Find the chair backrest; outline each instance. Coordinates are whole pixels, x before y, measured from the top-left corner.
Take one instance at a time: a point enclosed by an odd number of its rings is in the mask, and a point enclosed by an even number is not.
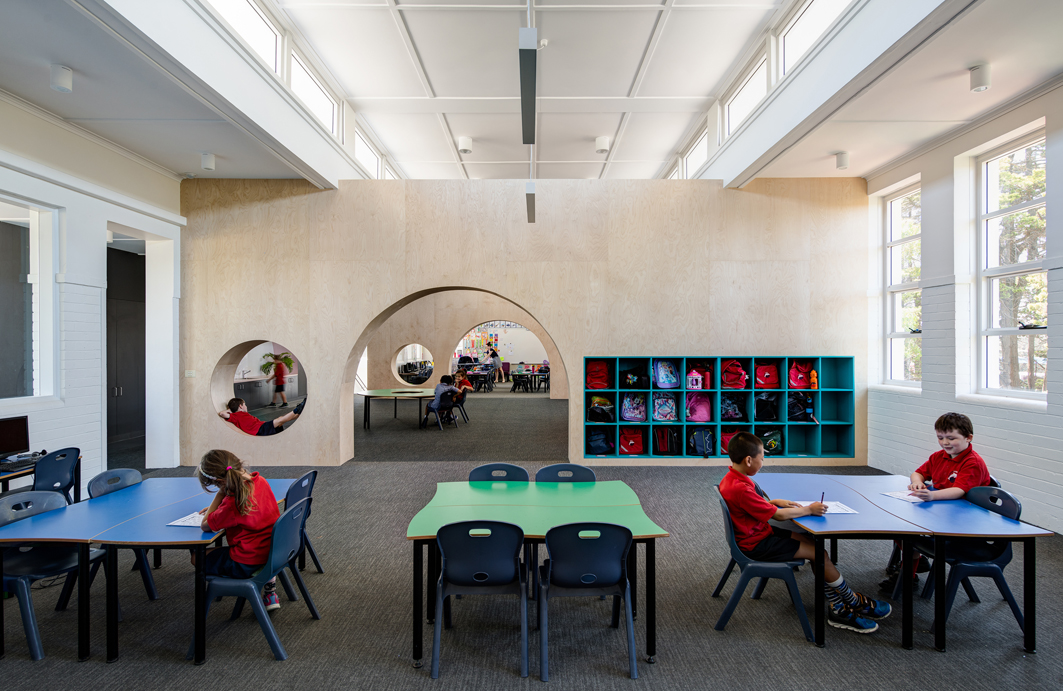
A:
[[[518,579],[520,567],[518,561],[524,538],[523,530],[518,526],[509,523],[494,521],[464,521],[443,526],[437,530],[437,541],[442,557],[442,573],[447,582],[463,586],[488,586],[509,584]]]
[[[596,476],[593,470],[585,466],[569,463],[560,463],[543,467],[536,472],[535,482],[596,482]]]
[[[990,482],[989,486],[999,488],[1003,486],[996,477],[990,475]]]
[[[759,486],[760,485],[753,480],[754,487],[756,491],[759,495],[765,499],[770,501],[769,495]]]
[[[88,494],[90,498],[102,496],[139,483],[143,480],[140,472],[134,469],[120,468],[102,472],[91,479],[88,484]]]
[[[729,507],[719,491],[719,487],[716,486],[719,501],[721,506],[726,539],[732,557],[738,564],[743,566],[754,561],[740,550],[735,537],[733,523],[730,516]]]
[[[302,546],[302,534],[312,499],[307,497],[286,508],[277,520],[272,531],[270,550],[267,561],[255,579],[264,582],[269,580],[294,559]]]
[[[41,513],[67,506],[67,502],[61,493],[50,491],[30,491],[10,495],[6,497],[0,498],[0,527]]]
[[[69,504],[73,501],[69,493],[74,483],[75,467],[79,460],[80,454],[80,448],[72,447],[58,450],[48,454],[35,463],[33,490],[38,491],[46,491],[59,492],[65,495]]]
[[[440,401],[438,409],[443,410],[443,409],[452,408],[454,404],[454,393],[450,391],[446,391],[440,394]]]
[[[303,499],[311,497],[318,471],[311,470],[292,482],[287,491],[285,497],[285,509],[291,507]]]
[[[499,462],[486,464],[476,467],[470,471],[468,481],[472,482],[477,481],[502,481],[528,482],[530,478],[528,471],[522,467],[512,464]]]
[[[597,588],[615,585],[627,579],[627,556],[632,543],[632,533],[627,527],[606,523],[573,523],[552,528],[546,533],[545,542],[550,560],[548,578],[550,584],[568,588]]]
[[[1022,509],[1021,502],[1009,492],[998,487],[981,486],[970,489],[965,496],[968,501],[983,508],[1015,520],[1020,519]]]

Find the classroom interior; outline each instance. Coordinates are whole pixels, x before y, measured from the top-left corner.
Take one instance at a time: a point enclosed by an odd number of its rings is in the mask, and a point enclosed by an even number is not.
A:
[[[741,688],[819,679],[825,688],[894,688],[918,670],[951,670],[933,678],[941,688],[1054,687],[1063,676],[1059,570],[1063,568],[1063,320],[1063,228],[1046,209],[1063,205],[1063,188],[1050,172],[1063,157],[1063,5],[1049,0],[790,0],[719,3],[323,3],[270,0],[47,0],[0,7],[0,285],[3,351],[15,358],[0,376],[0,418],[26,417],[31,449],[80,448],[82,485],[108,468],[137,468],[145,478],[190,477],[208,449],[229,449],[270,480],[320,471],[308,532],[325,568],[303,572],[322,618],[285,599],[272,620],[291,657],[276,664],[253,617],[210,612],[205,667],[184,660],[192,624],[193,568],[174,550],[154,574],[162,599],[146,600],[128,550],[119,554],[122,658],[105,665],[104,578],[92,588],[92,659],[79,664],[76,609],[53,611],[59,588],[33,590],[46,658],[30,661],[16,602],[4,602],[4,666],[13,681],[184,688],[191,683],[352,685],[358,688],[493,687],[538,683],[538,636],[531,630],[531,677],[519,677],[519,629],[511,599],[470,596],[454,601],[455,627],[444,632],[441,678],[410,664],[410,522],[444,482],[463,482],[476,465],[507,461],[535,471],[551,463],[577,463],[632,487],[647,515],[670,535],[656,540],[656,661],[646,661],[646,611],[634,618],[639,681],[628,678],[625,627],[609,628],[610,604],[584,598],[551,606],[550,683],[567,688],[693,688],[723,681]],[[723,632],[712,629],[729,597],[710,596],[730,557],[715,487],[728,469],[722,434],[778,431],[781,451],[762,472],[853,476],[908,475],[938,449],[932,423],[949,410],[972,418],[975,446],[1000,484],[1022,501],[1022,521],[1058,534],[1037,539],[1037,650],[1029,654],[1007,603],[979,578],[980,604],[959,595],[948,621],[948,650],[933,649],[934,601],[914,597],[915,649],[902,649],[900,606],[873,636],[828,629],[823,650],[805,640],[786,589],[774,581],[759,600],[743,599]],[[660,359],[677,364],[680,398],[702,388],[715,407],[704,425],[678,414],[679,450],[657,449],[653,421],[603,424],[589,417],[593,396],[604,395],[621,412],[621,370]],[[486,369],[490,343],[508,366],[550,367],[524,390],[509,380],[470,393],[458,421],[438,428],[422,406],[470,353]],[[776,365],[785,417],[790,365],[812,361],[826,381],[812,393],[814,423],[756,418],[756,364]],[[891,544],[862,539],[841,541],[839,566],[850,583],[876,598]],[[721,368],[731,358],[746,364],[745,418],[723,419]],[[284,433],[260,437],[224,419],[233,398]],[[538,59],[538,92],[523,111],[519,65]],[[270,27],[274,63],[239,20],[251,15]],[[1005,575],[1022,603],[1026,553],[1018,545]],[[587,382],[593,363],[606,363],[612,381],[599,393]],[[643,434],[643,453],[620,452],[625,426]],[[687,436],[701,427],[713,434],[710,453],[696,453]],[[814,602],[811,568],[796,573],[806,609]],[[713,387],[685,379],[706,361],[715,368]],[[536,41],[518,53],[518,31],[535,27]],[[590,435],[604,430],[609,447],[589,447]],[[432,625],[424,624],[423,646],[431,659]]]

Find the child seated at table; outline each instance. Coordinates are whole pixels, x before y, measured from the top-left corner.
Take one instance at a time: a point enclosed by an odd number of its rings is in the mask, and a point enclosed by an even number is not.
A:
[[[271,544],[272,529],[280,515],[277,501],[268,482],[256,472],[248,473],[241,460],[233,453],[223,450],[210,450],[203,456],[195,474],[204,490],[218,489],[210,506],[200,511],[204,516],[200,527],[205,533],[224,530],[228,546],[208,550],[204,567],[206,575],[238,579],[250,578],[267,560]],[[263,602],[267,610],[274,610],[280,607],[273,579],[264,587]]]
[[[466,371],[464,369],[460,369],[455,372],[453,379],[453,384],[461,393],[463,399],[466,392],[473,391],[474,387],[468,379]]]
[[[426,420],[428,411],[434,411],[440,415],[441,395],[447,391],[457,395],[462,392],[453,385],[454,379],[449,375],[443,375],[434,390],[434,399],[426,405]],[[445,412],[444,422],[450,422],[454,421],[454,414],[452,409]]]
[[[720,492],[727,504],[739,549],[751,558],[758,561],[781,562],[802,559],[814,562],[816,554],[815,545],[809,536],[769,525],[770,518],[781,521],[811,515],[822,516],[827,508],[822,502],[814,502],[808,506],[782,499],[767,500],[759,494],[752,478],[762,467],[764,460],[764,446],[759,438],[747,432],[739,432],[728,443],[728,453],[732,466],[719,485]],[[879,629],[874,620],[889,617],[892,607],[887,603],[876,601],[852,590],[831,560],[824,554],[825,591],[830,606],[828,620],[832,626],[867,634]]]
[[[245,401],[240,398],[233,398],[228,401],[226,410],[220,411],[218,415],[232,424],[245,433],[254,436],[268,436],[279,433],[284,429],[283,425],[288,422],[293,421],[299,417],[305,405],[306,399],[300,402],[291,412],[269,421],[263,421],[249,414]]]

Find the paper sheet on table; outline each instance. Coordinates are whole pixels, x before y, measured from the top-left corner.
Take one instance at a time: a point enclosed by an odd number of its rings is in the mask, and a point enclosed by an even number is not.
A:
[[[200,527],[204,516],[198,512],[195,512],[184,517],[167,524],[168,526],[191,527]]]
[[[883,495],[899,499],[911,503],[921,503],[924,501],[918,497],[911,495],[909,491],[898,491],[894,492],[882,492]]]
[[[857,514],[858,512],[838,501],[826,501],[821,502],[827,506],[826,514]],[[808,506],[811,504],[817,502],[811,501],[800,501],[799,503],[803,506]]]

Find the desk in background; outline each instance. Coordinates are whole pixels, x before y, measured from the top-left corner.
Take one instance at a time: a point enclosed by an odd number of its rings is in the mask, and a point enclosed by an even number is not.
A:
[[[434,390],[415,388],[401,388],[395,389],[368,390],[355,394],[364,397],[363,418],[363,429],[370,429],[370,417],[371,403],[372,399],[389,398],[394,399],[394,417],[397,418],[397,400],[418,400],[418,422],[421,418],[421,404],[423,400],[434,398]]]

